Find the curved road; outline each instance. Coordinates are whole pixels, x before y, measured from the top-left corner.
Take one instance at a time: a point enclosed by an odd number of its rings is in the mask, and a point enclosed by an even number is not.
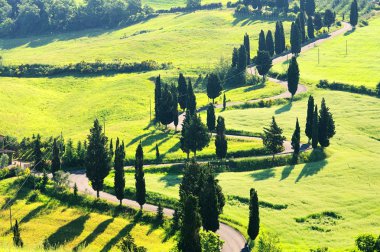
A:
[[[243,251],[246,246],[246,241],[243,235],[233,228],[223,223],[220,223],[220,229],[216,232],[220,235],[221,239],[225,241],[222,251],[225,252],[234,252]],[[91,187],[84,171],[75,171],[77,172],[72,172],[69,178],[72,184],[76,183],[79,191],[96,197],[96,192]],[[317,40],[314,42],[303,46],[301,51],[304,52],[326,41],[352,29],[350,24],[342,22],[343,26],[342,28],[331,33],[328,37]],[[115,196],[104,192],[100,192],[100,197],[110,202],[119,203]],[[138,203],[132,200],[124,199],[122,203],[130,207],[139,208]],[[290,98],[290,93],[287,91],[279,95],[273,97],[262,99],[263,100],[286,98]],[[273,59],[273,64],[285,61],[292,55],[288,54]],[[158,207],[150,204],[145,204],[143,209],[150,212],[156,212]],[[164,208],[164,214],[169,217],[173,216],[174,210],[166,208]],[[287,89],[287,83],[273,78],[268,79],[283,86]],[[249,139],[262,139],[257,137],[227,135],[227,137],[237,137]],[[307,88],[303,85],[299,85],[297,93],[302,93],[307,91]],[[290,142],[284,142],[285,152],[291,152]],[[229,102],[225,105],[228,107],[245,103],[245,102]],[[177,128],[180,129],[181,126],[184,119],[184,114],[179,115],[179,124]],[[253,66],[246,69],[251,74],[253,70]],[[246,102],[252,103],[260,101],[260,99],[252,100]],[[215,107],[218,108],[222,108],[221,103]],[[202,108],[197,111],[203,111],[207,108]],[[174,128],[174,125],[170,125],[171,128]]]

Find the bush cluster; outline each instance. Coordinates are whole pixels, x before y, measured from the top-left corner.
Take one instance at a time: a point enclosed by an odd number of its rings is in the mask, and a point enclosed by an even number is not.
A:
[[[190,7],[173,7],[168,10],[158,10],[155,12],[160,13],[167,13],[186,12],[192,12],[198,10],[209,10],[222,8],[222,3],[209,3],[211,4],[206,4],[198,6]]]
[[[346,84],[334,82],[330,83],[326,80],[321,80],[317,85],[318,88],[334,90],[343,91],[361,94],[365,94],[367,95],[380,97],[380,82],[377,86],[376,90],[372,89],[369,88],[362,85],[361,86],[357,86]]]

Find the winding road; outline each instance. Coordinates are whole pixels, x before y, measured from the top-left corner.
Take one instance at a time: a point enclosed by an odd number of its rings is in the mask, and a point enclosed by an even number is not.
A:
[[[242,234],[235,229],[223,223],[220,223],[220,228],[217,232],[225,243],[224,243],[222,251],[225,252],[232,252],[245,251],[247,242]],[[72,171],[69,178],[72,184],[76,183],[80,192],[96,197],[96,192],[91,187],[83,169],[82,171]],[[302,53],[324,42],[352,29],[350,24],[342,22],[343,27],[331,33],[328,37],[319,39],[312,43],[306,45],[302,47]],[[225,105],[228,107],[246,103],[254,103],[263,100],[286,98],[290,98],[291,94],[288,91],[276,96],[268,98],[251,100],[246,102],[229,102]],[[100,192],[100,197],[110,202],[119,203],[115,196],[104,192]],[[139,208],[138,203],[132,200],[125,199],[121,202],[128,207]],[[284,61],[291,57],[291,53],[274,59],[273,60],[273,64],[279,63]],[[150,204],[144,204],[143,210],[151,212],[156,212],[158,207]],[[287,90],[287,83],[270,77],[269,80],[278,84],[286,88]],[[174,212],[172,209],[164,208],[164,214],[168,217],[172,217]],[[227,137],[233,138],[240,137],[238,138],[257,139],[262,139],[257,137],[228,135]],[[291,152],[291,147],[289,142],[285,142],[284,144],[285,150],[283,151],[287,153]],[[303,85],[299,85],[298,88],[297,93],[303,93],[307,91],[307,88]],[[179,117],[179,123],[177,129],[180,129],[185,115],[181,114]],[[247,72],[251,74],[255,68],[251,66],[247,68]],[[215,107],[218,108],[222,108],[221,103]],[[207,108],[202,108],[197,111],[203,111]],[[174,125],[170,125],[171,128],[174,128]]]

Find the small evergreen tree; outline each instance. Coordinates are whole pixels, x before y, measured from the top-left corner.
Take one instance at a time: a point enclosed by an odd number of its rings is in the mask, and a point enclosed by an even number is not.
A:
[[[251,64],[250,63],[250,58],[251,60],[250,53],[250,42],[249,35],[246,33],[244,36],[244,46],[246,50],[247,56],[247,65]]]
[[[302,38],[301,33],[301,32],[298,25],[293,22],[291,26],[291,36],[290,40],[291,44],[291,51],[294,55],[298,56],[298,55],[301,51]]]
[[[297,16],[295,23],[299,28],[300,33],[301,37],[301,44],[306,41],[306,35],[305,26],[306,22],[305,21],[305,17],[304,12],[300,12]]]
[[[285,35],[283,25],[281,21],[277,21],[276,23],[275,36],[275,51],[277,55],[282,53],[284,52],[286,48],[285,43]]]
[[[241,45],[238,52],[238,56],[237,70],[240,72],[245,70],[247,66],[247,54],[246,49],[244,45]]]
[[[23,242],[21,237],[19,227],[17,219],[13,228],[13,242],[14,246],[19,247],[23,247]]]
[[[314,17],[314,29],[318,32],[321,28],[322,30],[323,24],[323,23],[321,15],[318,13],[316,13]]]
[[[323,147],[327,147],[331,144],[330,143],[329,139],[335,135],[335,124],[331,114],[328,107],[326,105],[324,97],[322,100],[321,107],[319,113],[318,135],[318,140],[319,144]]]
[[[215,114],[214,106],[213,104],[209,104],[207,111],[207,126],[209,131],[211,132],[215,130],[216,119]]]
[[[293,56],[289,65],[289,67],[287,73],[288,89],[292,96],[291,100],[293,100],[293,98],[297,91],[299,82],[300,74],[296,56]]]
[[[62,158],[64,166],[69,167],[73,167],[77,164],[76,155],[74,148],[72,139],[68,139],[65,149],[65,150],[64,154]]]
[[[358,13],[358,5],[356,0],[353,0],[352,4],[351,2],[350,15],[350,23],[354,28],[358,23],[358,18],[359,14]]]
[[[202,222],[203,228],[207,231],[211,231],[216,232],[219,228],[219,215],[218,200],[215,181],[213,174],[210,171],[206,176],[205,180],[205,184],[203,186],[201,196],[200,198]]]
[[[272,58],[274,54],[274,42],[272,32],[269,30],[266,37],[266,46],[267,50],[269,53]]]
[[[33,148],[34,167],[37,171],[42,171],[44,166],[44,162],[43,160],[41,148],[41,138],[39,134],[38,133],[34,141]]]
[[[308,101],[307,116],[306,120],[305,133],[308,138],[308,142],[310,143],[311,138],[312,140],[313,132],[313,127],[314,109],[314,100],[313,96],[310,95]]]
[[[187,99],[187,108],[192,116],[193,115],[194,115],[196,111],[196,97],[194,93],[192,83],[191,85],[191,81],[189,78],[188,82]]]
[[[60,152],[58,144],[56,139],[54,139],[53,144],[52,156],[51,165],[51,171],[54,177],[55,172],[56,172],[61,169],[60,155],[59,151]]]
[[[160,121],[159,115],[159,111],[161,96],[161,89],[162,91],[161,83],[161,79],[160,74],[157,78],[156,76],[155,85],[155,121],[158,122]]]
[[[258,51],[267,51],[266,45],[266,41],[265,34],[263,30],[261,30],[259,36],[259,44]]]
[[[177,86],[178,94],[178,102],[180,106],[181,109],[184,110],[186,109],[187,97],[187,85],[186,80],[183,74],[181,73],[179,74],[178,83],[178,88]]]
[[[113,140],[111,137],[109,150],[110,152],[110,156],[109,156],[112,161],[114,155]]]
[[[143,150],[141,141],[136,150],[135,159],[135,180],[136,196],[136,200],[139,204],[141,210],[146,201],[146,191],[144,174],[143,167]]]
[[[238,49],[236,48],[233,49],[232,60],[232,65],[230,65],[234,68],[237,67],[238,62],[239,58],[239,56]]]
[[[259,73],[259,74],[263,76],[263,82],[265,81],[265,77],[266,75],[269,71],[272,66],[272,60],[268,52],[269,51],[258,51],[258,53],[256,59],[256,67]]]
[[[224,92],[223,97],[223,108],[225,111],[226,107],[226,96]]]
[[[162,93],[161,94],[161,98],[159,104],[159,120],[162,124],[166,126],[174,121],[174,115],[175,107],[177,104],[175,96],[176,96],[175,87],[173,86],[169,87],[166,83],[163,87]]]
[[[315,38],[314,31],[314,27],[313,20],[311,16],[309,16],[307,22],[307,30],[309,39],[313,39]]]
[[[214,105],[214,99],[220,96],[222,89],[222,87],[219,79],[217,75],[213,73],[211,73],[208,78],[207,85],[207,95],[211,100],[212,98],[212,102]]]
[[[318,146],[319,133],[318,131],[319,127],[318,112],[317,105],[315,105],[315,108],[313,114],[313,118],[312,135],[312,145],[313,149],[317,148]]]
[[[331,26],[335,21],[335,16],[333,12],[329,9],[327,9],[324,14],[323,22],[326,27],[328,27],[328,29],[329,31]]]
[[[297,160],[299,155],[300,149],[300,128],[298,120],[298,117],[296,123],[296,124],[294,132],[292,136],[291,143],[293,151],[293,158],[296,163]]]
[[[189,159],[190,147],[190,139],[191,137],[189,133],[190,124],[192,119],[192,115],[190,113],[188,109],[186,112],[185,118],[182,124],[181,136],[180,141],[180,147],[183,152],[187,154],[187,159]]]
[[[124,197],[125,183],[124,165],[125,153],[124,143],[120,144],[119,142],[119,138],[118,137],[116,141],[115,160],[115,166],[114,185],[115,195],[118,200],[119,200],[120,206],[122,205],[122,201]]]
[[[81,141],[78,141],[76,150],[77,164],[78,165],[82,167],[83,166],[85,161],[86,151],[84,147],[82,147],[82,145]]]
[[[274,157],[276,153],[281,152],[283,149],[283,143],[286,138],[282,135],[283,130],[278,126],[275,120],[275,118],[273,115],[272,120],[272,121],[269,127],[265,127],[264,130],[263,143],[266,148],[272,153],[273,157],[273,161],[274,161]]]
[[[255,189],[251,188],[250,191],[249,211],[249,213],[248,234],[251,239],[251,240],[255,240],[259,233],[260,226],[259,207],[258,197],[257,192]]]
[[[187,137],[189,138],[188,144],[189,142],[189,149],[194,153],[194,157],[196,157],[196,152],[199,151],[203,150],[209,144],[210,140],[210,135],[208,134],[208,130],[206,126],[204,125],[199,117],[195,115],[191,119],[190,124],[188,128],[188,133]]]
[[[226,129],[225,130],[225,125],[224,118],[220,116],[219,115],[217,122],[216,133],[217,131],[215,142],[216,149],[216,153],[217,157],[221,159],[225,158],[227,154],[227,150],[228,146],[227,145],[227,141],[225,133]]]

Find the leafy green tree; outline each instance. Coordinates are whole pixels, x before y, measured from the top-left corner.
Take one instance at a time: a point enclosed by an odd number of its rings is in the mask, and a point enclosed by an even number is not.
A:
[[[265,77],[266,75],[269,71],[272,66],[272,60],[270,56],[268,51],[258,51],[258,53],[256,59],[256,67],[259,73],[259,74],[263,76],[263,82],[265,81]]]
[[[291,51],[294,55],[298,56],[298,55],[301,51],[302,39],[301,32],[298,25],[293,22],[291,26],[291,36],[290,40],[291,44]]]
[[[323,147],[328,147],[330,143],[329,139],[335,135],[335,124],[331,113],[330,112],[328,107],[326,105],[324,97],[321,104],[321,108],[319,112],[318,136],[318,140],[319,144]]]
[[[220,252],[222,249],[224,241],[221,240],[219,236],[220,235],[215,234],[214,232],[201,230],[200,233],[200,238],[202,251],[213,252]]]
[[[313,127],[314,109],[314,100],[313,96],[310,95],[308,101],[307,116],[306,120],[305,133],[308,138],[308,142],[310,143],[311,138],[312,140],[313,132]]]
[[[60,153],[58,144],[56,139],[54,139],[53,144],[52,156],[51,165],[51,171],[54,177],[55,172],[61,169]]]
[[[270,233],[262,232],[257,243],[257,251],[260,252],[281,252],[282,250],[280,245],[280,241],[277,235],[272,234]]]
[[[306,40],[306,35],[305,26],[306,22],[305,21],[305,17],[304,12],[300,12],[297,16],[295,23],[299,28],[300,33],[301,37],[301,43],[305,42]]]
[[[353,0],[352,4],[351,2],[350,15],[350,23],[354,28],[358,23],[358,18],[359,14],[358,13],[358,5],[356,0]]]
[[[129,232],[125,235],[125,236],[117,246],[121,252],[147,252],[147,250],[145,247],[139,246],[136,245],[134,239]]]
[[[14,246],[19,247],[23,247],[23,242],[21,237],[19,227],[17,219],[13,228],[13,242]]]
[[[323,23],[321,15],[318,13],[316,13],[314,17],[314,28],[317,32],[322,29],[323,25]]]
[[[319,133],[318,131],[319,127],[318,112],[317,105],[315,105],[315,107],[313,115],[313,119],[312,134],[312,145],[313,149],[317,148],[318,146]]]
[[[182,110],[185,110],[187,106],[186,107],[187,99],[187,85],[186,80],[183,74],[181,73],[179,74],[178,83],[178,88],[177,86],[178,94],[178,102]]]
[[[293,56],[290,62],[287,73],[288,89],[292,96],[292,100],[297,91],[299,82],[300,74],[296,56]]]
[[[247,64],[248,66],[251,62],[249,61],[251,61],[250,50],[250,42],[249,35],[246,33],[244,36],[244,46],[246,50],[247,56]]]
[[[227,147],[228,149],[227,141],[225,133],[226,130],[225,125],[224,118],[220,116],[219,115],[217,122],[216,133],[217,131],[215,142],[216,150],[216,154],[218,158],[222,159],[226,157],[227,153]]]
[[[237,66],[237,70],[240,72],[245,70],[247,66],[247,54],[246,49],[244,45],[241,45],[238,51],[238,57],[239,55]]]
[[[191,82],[190,78],[188,81],[187,99],[187,108],[192,116],[193,115],[194,115],[196,111],[196,96],[195,96]]]
[[[269,30],[266,37],[266,46],[267,50],[269,53],[272,58],[274,54],[274,42],[272,32]]]
[[[122,205],[122,201],[124,197],[125,183],[124,164],[125,156],[125,152],[124,143],[120,144],[119,139],[118,137],[116,141],[115,158],[115,165],[114,170],[115,168],[114,183],[115,197],[119,200],[120,204],[120,206]]]
[[[41,138],[39,134],[38,133],[34,141],[33,146],[33,151],[34,165],[34,169],[36,169],[38,171],[42,171],[44,166],[44,160],[43,162],[42,152],[41,147],[42,149],[41,142]]]
[[[314,16],[315,12],[316,5],[315,4],[315,0],[306,0],[305,5],[305,10],[307,14],[309,17]]]
[[[258,51],[267,51],[266,45],[266,41],[265,34],[263,30],[261,30],[259,36],[259,44]]]
[[[364,234],[357,237],[355,242],[358,249],[363,252],[375,252],[376,241],[374,236],[369,234]]]
[[[314,25],[313,20],[311,16],[309,16],[307,22],[307,30],[309,39],[313,39],[315,38],[314,31]]]
[[[86,177],[90,180],[92,187],[97,193],[97,197],[99,198],[99,193],[103,188],[104,179],[109,173],[111,167],[110,162],[109,153],[107,145],[107,137],[103,134],[101,126],[97,118],[94,122],[93,128],[90,129],[90,133],[88,136],[88,145],[86,155],[86,160],[85,164],[86,170]]]
[[[327,9],[324,14],[323,22],[326,27],[328,27],[328,29],[329,31],[331,26],[335,21],[335,16],[333,12],[329,9]]]
[[[238,49],[236,48],[233,49],[232,60],[232,65],[230,66],[235,67],[237,67],[238,62],[239,58],[239,56]]]
[[[220,96],[222,90],[222,86],[219,79],[217,75],[213,73],[211,73],[208,78],[207,85],[207,94],[210,99],[212,99],[212,103],[214,104],[214,99]]]
[[[260,225],[259,208],[258,195],[256,190],[252,188],[250,190],[249,213],[249,217],[248,230],[247,229],[248,234],[251,239],[251,240],[255,240],[259,233]]]
[[[282,135],[283,131],[277,124],[275,120],[275,117],[273,115],[272,120],[272,121],[269,127],[265,127],[264,130],[263,143],[266,148],[271,152],[273,156],[273,160],[276,153],[281,152],[283,149],[283,143],[286,138]]]
[[[216,232],[219,228],[219,209],[218,200],[214,175],[210,171],[206,176],[202,190],[200,198],[201,212],[202,222],[203,228],[207,231],[211,231]]]
[[[158,122],[160,121],[159,115],[159,111],[161,96],[162,89],[161,84],[161,79],[160,74],[157,78],[156,76],[155,85],[155,121]]]
[[[285,43],[285,35],[283,25],[281,21],[277,21],[276,23],[275,36],[275,51],[277,55],[282,53],[284,52],[286,48]]]
[[[184,206],[182,225],[179,236],[178,248],[180,251],[197,252],[201,252],[200,237],[199,233],[201,225],[201,218],[199,213],[198,200],[195,196],[189,195],[186,199]]]
[[[146,190],[144,174],[143,167],[143,150],[141,141],[136,150],[135,159],[135,180],[136,196],[136,200],[139,204],[141,210],[146,201]]]
[[[215,130],[216,119],[215,114],[214,106],[213,104],[209,104],[207,111],[207,125],[208,129],[210,132]]]
[[[200,117],[195,115],[191,119],[188,131],[189,144],[189,149],[194,153],[194,157],[196,157],[196,152],[199,151],[203,150],[209,144],[210,140],[210,135],[208,134],[208,130],[206,126],[201,121]]]
[[[296,123],[296,124],[294,132],[292,136],[291,143],[293,151],[293,157],[295,161],[297,160],[299,155],[300,149],[300,128],[298,120],[298,117]]]

